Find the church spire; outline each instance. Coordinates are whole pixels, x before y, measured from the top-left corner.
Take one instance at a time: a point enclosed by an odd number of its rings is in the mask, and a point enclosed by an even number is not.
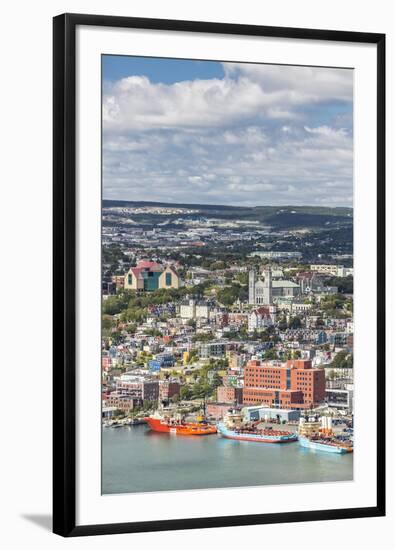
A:
[[[255,305],[256,301],[255,289],[256,279],[256,274],[255,269],[251,269],[249,272],[249,304],[254,305]]]
[[[271,305],[272,303],[272,273],[271,266],[270,266],[264,270],[264,304],[267,305]]]

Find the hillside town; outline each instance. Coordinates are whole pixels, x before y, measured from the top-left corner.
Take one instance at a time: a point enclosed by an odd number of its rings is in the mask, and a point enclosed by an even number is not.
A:
[[[185,233],[179,243],[166,240],[157,228],[136,230],[131,222],[123,234],[110,223],[103,228],[104,244],[107,248],[103,263],[102,374],[102,414],[104,423],[135,422],[154,411],[165,410],[185,414],[201,412],[212,422],[220,421],[230,411],[242,411],[247,417],[284,422],[298,421],[305,414],[318,414],[347,419],[352,426],[353,404],[353,267],[343,243],[338,249],[316,254],[316,262],[307,263],[304,249],[317,240],[317,231],[282,230],[282,241],[289,243],[296,238],[302,245],[284,250],[260,250],[259,242],[278,242],[277,232],[255,224],[250,227],[235,220],[222,221],[222,232],[212,231],[211,222],[199,222],[193,230],[193,242]],[[159,208],[149,214],[184,216],[193,214],[193,209],[169,209],[165,213]],[[237,227],[250,247],[234,251]],[[223,250],[216,261],[213,240],[222,241]],[[201,255],[200,249],[211,245],[211,261]],[[226,247],[234,252],[226,257],[220,256]]]

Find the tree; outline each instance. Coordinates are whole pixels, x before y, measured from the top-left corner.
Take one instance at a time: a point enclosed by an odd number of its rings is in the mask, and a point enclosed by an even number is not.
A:
[[[189,364],[193,363],[198,357],[198,351],[196,350],[192,350],[189,354],[189,356],[187,362]]]
[[[176,394],[174,395],[170,398],[170,401],[173,403],[178,403],[180,400],[180,395],[178,394]]]
[[[222,379],[218,374],[217,372],[216,372],[213,377],[212,381],[212,385],[215,389],[216,388],[222,385]]]
[[[291,329],[297,329],[301,327],[302,325],[301,319],[299,317],[295,316],[290,319],[288,326]]]
[[[335,294],[329,295],[324,297],[321,301],[321,309],[330,317],[339,318],[343,318],[347,316],[344,310],[344,306],[347,300],[345,296],[341,294]]]
[[[248,276],[249,278],[248,272],[240,272],[235,275],[235,279],[242,285],[246,286],[248,283]]]
[[[156,402],[149,400],[144,400],[143,403],[143,409],[146,410],[150,410],[156,407]]]
[[[202,399],[208,397],[212,394],[213,390],[213,389],[210,384],[209,384],[205,382],[198,382],[192,386],[192,394],[193,398],[198,399]]]
[[[336,354],[336,355],[330,364],[331,369],[332,368],[353,368],[353,354],[351,354],[345,350],[343,350]]]
[[[278,322],[278,326],[279,330],[285,330],[287,327],[287,322],[285,314],[284,314],[279,318]]]
[[[210,264],[210,269],[213,270],[222,270],[226,268],[226,266],[225,262],[221,260],[222,261],[214,261],[214,262]]]
[[[112,345],[116,345],[120,344],[123,340],[123,336],[121,332],[119,331],[114,331],[116,332],[112,332],[110,337]]]
[[[190,400],[192,397],[192,392],[190,387],[186,385],[185,385],[181,387],[180,392],[180,398],[183,400]]]
[[[278,354],[275,348],[271,348],[267,350],[266,350],[264,355],[264,359],[269,360],[275,360],[279,358],[278,355]]]
[[[337,375],[335,371],[333,370],[331,370],[328,375],[327,378],[330,380],[335,380],[337,377]]]
[[[346,277],[333,277],[325,280],[325,284],[328,286],[334,286],[338,288],[338,292],[342,294],[353,294],[353,276],[348,276]]]
[[[102,315],[102,330],[103,336],[107,338],[111,336],[111,331],[114,325],[113,320],[113,318],[109,315]]]
[[[241,301],[245,301],[248,296],[248,292],[246,288],[241,286],[239,283],[234,283],[230,286],[220,290],[217,295],[217,298],[220,303],[226,306],[230,306],[239,299]]]
[[[344,305],[345,310],[351,314],[352,314],[353,310],[353,300],[354,299],[350,298],[348,299],[347,299]]]

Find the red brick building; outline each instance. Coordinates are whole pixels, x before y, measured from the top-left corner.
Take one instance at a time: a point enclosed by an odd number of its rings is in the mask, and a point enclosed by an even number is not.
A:
[[[323,402],[325,397],[325,373],[323,369],[313,368],[310,360],[288,360],[286,364],[276,363],[263,363],[253,360],[247,364],[244,374],[244,381],[243,400],[244,404],[262,404],[270,407],[275,406],[282,408],[290,408],[301,409],[314,407]]]
[[[159,382],[156,380],[140,380],[136,378],[135,380],[130,380],[118,379],[116,382],[116,389],[119,394],[126,395],[132,397],[137,397],[144,401],[144,400],[153,401],[157,400],[159,396]]]
[[[227,403],[235,405],[236,404],[243,404],[243,388],[230,386],[219,386],[217,389],[217,402],[222,403]]]
[[[179,383],[180,382],[164,380],[159,380],[159,401],[166,401],[170,399],[174,396],[180,394],[180,389],[181,387]]]
[[[133,396],[124,395],[116,391],[110,393],[106,401],[106,407],[114,407],[120,410],[127,412],[134,409],[136,406],[140,406],[143,402],[141,398]]]
[[[112,361],[110,356],[103,356],[102,359],[102,369],[107,371],[111,368],[112,364]]]

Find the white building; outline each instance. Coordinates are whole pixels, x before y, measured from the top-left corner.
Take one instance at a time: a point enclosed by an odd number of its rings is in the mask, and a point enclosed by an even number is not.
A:
[[[348,268],[343,266],[339,266],[337,272],[337,277],[344,277],[353,276],[354,271],[353,268]]]
[[[310,303],[301,303],[295,302],[291,304],[291,309],[292,313],[306,313],[312,308],[312,304]]]
[[[346,332],[350,334],[352,334],[354,331],[354,322],[352,321],[347,321],[346,326]]]
[[[303,256],[301,252],[291,251],[256,251],[249,254],[250,257],[259,257],[263,259],[299,259]]]
[[[264,328],[274,325],[276,308],[273,306],[259,308],[251,312],[248,316],[248,331],[252,332],[255,330],[260,331],[266,329]]]
[[[326,389],[325,394],[325,400],[328,406],[328,407],[340,410],[344,410],[349,413],[352,413],[354,409],[354,389],[353,384],[346,384],[346,387],[343,389]]]
[[[180,305],[180,317],[183,319],[191,319],[204,318],[208,319],[210,312],[210,307],[208,303],[204,301],[197,302],[193,299],[184,301]]]
[[[353,275],[353,268],[349,267],[344,267],[343,265],[331,264],[310,264],[310,270],[316,272],[326,274],[335,277],[345,277]]]
[[[180,304],[180,317],[183,319],[194,319],[196,310],[195,301],[191,299],[192,300],[185,301]]]
[[[207,302],[201,301],[202,302],[197,302],[195,312],[196,318],[202,318],[207,319],[209,318],[210,310],[209,304]]]
[[[322,273],[333,276],[337,276],[338,265],[334,264],[311,264],[310,266],[310,270],[315,272]]]

